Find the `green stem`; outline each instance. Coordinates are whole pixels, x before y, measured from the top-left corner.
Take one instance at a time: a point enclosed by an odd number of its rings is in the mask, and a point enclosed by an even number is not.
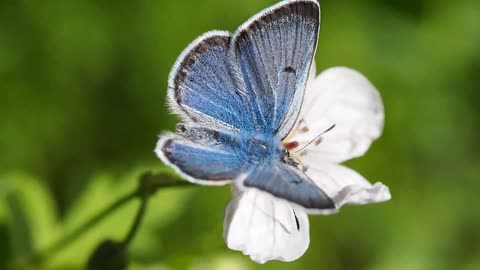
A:
[[[79,227],[68,234],[57,242],[53,244],[42,253],[33,257],[33,261],[40,263],[47,258],[52,256],[67,246],[71,244],[75,241],[81,236],[95,226],[101,221],[115,211],[130,201],[138,196],[138,192],[134,191],[122,197],[116,201],[111,205],[99,213],[88,220]]]
[[[148,202],[148,196],[142,196],[141,199],[140,206],[134,221],[126,237],[123,241],[122,244],[126,247],[130,244],[137,232],[139,228],[145,214]]]
[[[140,225],[144,215],[149,197],[155,193],[158,189],[177,186],[191,186],[191,183],[165,173],[153,174],[148,172],[139,177],[139,185],[136,190],[120,198],[111,205],[90,219],[58,241],[53,244],[43,252],[32,255],[27,261],[34,263],[42,263],[47,258],[52,257],[60,251],[75,241],[85,233],[95,226],[108,216],[121,207],[130,201],[135,198],[141,198],[141,203],[139,211],[132,226],[123,243],[126,246],[132,241]]]

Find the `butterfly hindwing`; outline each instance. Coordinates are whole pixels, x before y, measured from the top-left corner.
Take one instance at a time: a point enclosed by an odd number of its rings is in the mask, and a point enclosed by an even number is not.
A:
[[[275,196],[295,203],[309,209],[328,209],[335,208],[334,202],[300,170],[290,165],[278,162],[277,164],[262,165],[258,166],[251,171],[246,178],[243,184],[248,187],[254,187],[267,192]]]
[[[243,168],[246,164],[236,155],[234,146],[235,139],[229,134],[210,129],[197,127],[187,127],[182,125],[178,128],[182,130],[176,132],[180,134],[169,134],[163,135],[158,144],[156,150],[157,155],[167,164],[175,169],[190,181],[201,184],[212,185],[228,184],[231,180],[238,178],[243,172]]]

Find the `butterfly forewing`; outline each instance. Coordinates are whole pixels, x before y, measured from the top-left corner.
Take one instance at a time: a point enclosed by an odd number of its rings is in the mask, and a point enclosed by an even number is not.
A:
[[[243,77],[250,102],[253,106],[254,115],[253,117],[263,133],[276,135],[283,139],[291,129],[298,115],[303,97],[306,81],[315,51],[317,43],[319,26],[319,7],[316,1],[308,0],[285,1],[264,11],[253,17],[238,29],[233,36],[231,48],[233,56]]]
[[[170,74],[169,91],[169,102],[173,111],[187,120],[221,129],[253,130],[251,113],[245,113],[245,108],[249,107],[245,98],[240,95],[244,86],[243,80],[237,78],[231,66],[231,62],[227,53],[231,38],[229,32],[219,31],[212,31],[203,35],[192,43],[180,56]]]

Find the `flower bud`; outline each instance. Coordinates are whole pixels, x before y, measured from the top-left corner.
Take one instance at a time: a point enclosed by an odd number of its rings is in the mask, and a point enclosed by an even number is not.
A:
[[[127,269],[129,259],[128,258],[128,254],[125,245],[119,243],[112,240],[106,240],[99,244],[88,260],[87,267],[88,270],[123,270]]]

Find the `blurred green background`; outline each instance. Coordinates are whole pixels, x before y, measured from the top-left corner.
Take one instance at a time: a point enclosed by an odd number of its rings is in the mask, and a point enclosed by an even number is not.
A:
[[[346,207],[335,216],[311,216],[311,245],[305,256],[292,263],[270,262],[265,265],[255,264],[239,252],[228,250],[222,239],[222,211],[230,196],[229,187],[208,188],[204,187],[168,189],[153,196],[144,224],[130,249],[132,269],[209,269],[339,269],[404,270],[480,269],[480,142],[480,1],[323,0],[321,32],[316,59],[319,71],[331,66],[344,65],[360,70],[376,85],[383,97],[386,114],[385,132],[364,157],[347,163],[371,181],[381,181],[390,187],[394,199],[387,203],[362,207]],[[150,0],[122,1],[53,1],[0,0],[0,269],[19,269],[24,258],[45,248],[88,218],[134,188],[137,176],[146,169],[160,170],[162,165],[153,152],[157,137],[163,130],[173,128],[177,120],[167,112],[165,105],[168,73],[177,56],[194,38],[211,29],[233,30],[250,16],[276,2],[264,0],[233,1],[211,0],[156,1]],[[122,239],[133,219],[137,205],[132,202],[43,264],[28,269],[81,269],[93,248],[105,238]]]

